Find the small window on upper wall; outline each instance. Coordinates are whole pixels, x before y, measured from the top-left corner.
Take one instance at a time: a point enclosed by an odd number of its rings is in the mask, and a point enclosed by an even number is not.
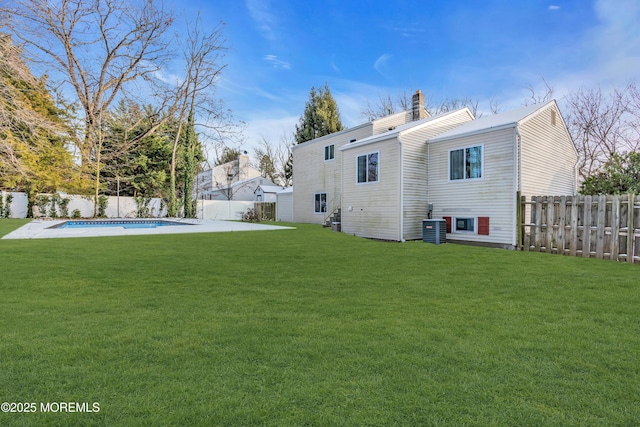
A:
[[[357,157],[357,183],[379,182],[379,152],[374,153],[363,155]]]
[[[551,113],[551,122],[552,126],[556,126],[556,123],[557,119],[556,114],[557,114],[555,110],[552,110]]]
[[[333,144],[324,147],[324,160],[333,160],[335,157],[335,145]]]
[[[481,178],[483,171],[483,152],[483,146],[475,146],[466,148],[453,150],[449,151],[449,179],[451,180],[474,179]]]

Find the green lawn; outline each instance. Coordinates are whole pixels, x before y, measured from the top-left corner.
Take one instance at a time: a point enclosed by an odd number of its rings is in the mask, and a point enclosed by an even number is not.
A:
[[[0,240],[0,402],[99,402],[98,413],[0,413],[0,425],[109,425],[244,426],[248,425],[587,426],[631,426],[640,424],[640,266],[606,261],[462,246],[370,241],[308,225],[298,225],[298,230],[39,240]],[[9,232],[25,221],[0,220],[0,234]]]

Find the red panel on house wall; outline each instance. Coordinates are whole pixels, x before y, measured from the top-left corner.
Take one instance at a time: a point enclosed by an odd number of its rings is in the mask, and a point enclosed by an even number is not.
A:
[[[478,234],[481,235],[489,235],[489,217],[478,217]]]
[[[451,233],[452,231],[452,217],[448,216],[444,216],[443,219],[445,220],[446,224],[446,233]]]

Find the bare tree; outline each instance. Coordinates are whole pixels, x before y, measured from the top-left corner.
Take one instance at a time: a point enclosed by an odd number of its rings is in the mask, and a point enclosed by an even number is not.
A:
[[[389,92],[387,95],[379,95],[377,101],[372,105],[369,99],[365,108],[361,111],[361,115],[369,121],[382,117],[409,110],[412,108],[412,96],[405,91],[398,94],[394,99]]]
[[[567,107],[567,124],[579,155],[579,172],[582,179],[589,177],[615,154],[622,154],[640,149],[638,118],[638,111],[634,103],[634,97],[635,85],[631,84],[623,89],[615,89],[608,94],[603,94],[602,89],[580,89],[571,93],[566,99]]]
[[[429,114],[433,116],[457,110],[466,107],[470,110],[474,117],[480,117],[483,115],[479,111],[479,103],[478,99],[466,98],[449,98],[443,99],[438,102],[434,102],[430,97],[429,100],[425,102],[425,107],[429,113]]]
[[[94,165],[96,210],[99,187],[102,121],[110,106],[129,89],[140,90],[140,82],[156,82],[155,76],[171,53],[167,46],[166,34],[173,21],[171,15],[151,1],[107,0],[69,0],[52,2],[36,0],[16,0],[0,11],[4,24],[15,38],[22,43],[31,60],[55,71],[51,77],[61,85],[69,87],[82,111],[83,130],[76,143],[84,166]],[[162,121],[158,121],[156,126],[151,128],[143,135],[137,134],[127,145],[132,145],[162,125]]]
[[[187,24],[187,33],[184,40],[179,40],[184,61],[186,65],[184,79],[176,85],[174,95],[176,102],[176,111],[178,126],[173,145],[170,169],[170,191],[168,209],[168,216],[176,216],[178,209],[176,190],[176,177],[177,155],[183,133],[182,128],[186,116],[201,118],[198,125],[219,136],[225,132],[230,126],[230,122],[225,114],[225,110],[220,107],[220,101],[215,98],[215,85],[226,65],[221,63],[224,51],[223,24],[220,23],[207,32],[202,29],[199,15],[194,22]],[[184,147],[187,152],[193,154],[194,147]],[[188,174],[195,175],[196,170],[189,170]]]
[[[385,96],[379,96],[377,101],[373,106],[368,100],[366,108],[361,111],[361,115],[369,121],[382,117],[404,111],[410,111],[412,107],[412,91],[403,91],[394,98],[389,94]],[[466,98],[447,98],[435,101],[430,96],[425,102],[425,108],[431,116],[449,112],[466,107],[470,110],[475,117],[479,117],[483,115],[479,112],[479,103],[478,99]]]
[[[539,104],[547,102],[553,99],[554,89],[544,77],[542,78],[543,86],[543,94],[541,95],[539,91],[534,88],[532,84],[527,84],[526,88],[529,93],[529,97],[524,99],[524,105],[526,106],[534,104]]]
[[[292,135],[289,139],[284,134],[277,145],[273,145],[270,141],[263,137],[259,145],[255,150],[255,156],[256,168],[261,171],[261,175],[275,183],[286,187],[291,185],[291,178],[286,172],[286,165],[291,154],[291,148],[295,143]]]

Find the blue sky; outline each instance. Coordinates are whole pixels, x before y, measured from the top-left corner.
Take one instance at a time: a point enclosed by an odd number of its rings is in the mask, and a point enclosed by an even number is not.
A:
[[[373,104],[381,96],[419,89],[434,100],[460,97],[479,99],[480,109],[488,109],[489,100],[496,99],[503,109],[518,108],[529,94],[527,85],[542,89],[542,77],[555,89],[555,97],[561,99],[567,91],[581,87],[610,87],[640,80],[640,0],[529,0],[385,1],[337,0],[318,1],[264,0],[193,0],[168,3],[178,17],[195,14],[200,9],[204,24],[226,22],[224,33],[228,50],[225,57],[227,66],[219,83],[218,94],[237,119],[246,122],[244,148],[250,150],[263,137],[276,144],[284,133],[292,133],[307,100],[310,88],[328,84],[338,104],[344,125],[350,127],[364,122],[361,112],[368,100]]]

